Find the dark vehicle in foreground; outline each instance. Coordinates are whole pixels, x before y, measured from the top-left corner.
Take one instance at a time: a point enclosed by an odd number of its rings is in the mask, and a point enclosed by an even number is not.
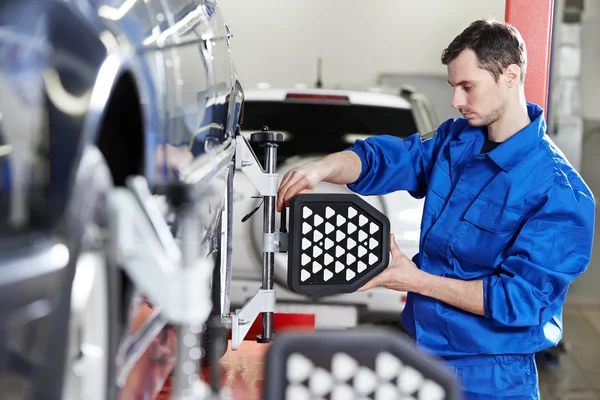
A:
[[[123,373],[115,361],[121,341],[134,331],[131,312],[145,296],[109,255],[110,238],[107,198],[112,189],[126,186],[130,177],[142,177],[157,204],[164,195],[154,189],[176,182],[198,183],[209,171],[217,177],[201,187],[199,255],[217,258],[214,243],[221,233],[219,225],[225,194],[226,165],[214,161],[232,159],[243,93],[229,51],[230,32],[214,0],[137,1],[133,0],[7,0],[0,2],[0,224],[0,391],[2,399],[106,399],[128,386],[116,387],[116,376]],[[224,312],[219,286],[221,269],[215,267],[213,315]],[[170,216],[168,203],[162,215]]]

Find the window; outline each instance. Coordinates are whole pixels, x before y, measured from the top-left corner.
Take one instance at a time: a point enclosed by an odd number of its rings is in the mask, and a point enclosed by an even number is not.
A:
[[[278,147],[278,163],[292,156],[316,154],[328,154],[346,149],[358,138],[386,134],[398,136],[404,138],[418,131],[411,110],[387,107],[362,105],[309,103],[270,101],[247,101],[244,106],[244,121],[242,127],[244,134],[249,134],[260,130],[263,125],[268,126],[269,130],[283,132],[287,140]],[[254,143],[252,145],[257,156],[262,161],[264,150]]]

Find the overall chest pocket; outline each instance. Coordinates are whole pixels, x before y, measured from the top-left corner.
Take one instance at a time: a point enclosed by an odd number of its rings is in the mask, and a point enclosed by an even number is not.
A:
[[[484,199],[476,199],[464,215],[458,226],[458,233],[455,237],[451,247],[456,256],[472,263],[495,268],[503,253],[514,237],[525,215],[514,210],[500,206]]]

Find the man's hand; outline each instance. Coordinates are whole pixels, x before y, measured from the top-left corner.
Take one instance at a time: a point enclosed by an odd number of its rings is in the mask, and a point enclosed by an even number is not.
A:
[[[324,179],[323,168],[316,162],[309,162],[292,169],[285,174],[279,187],[277,199],[277,211],[280,213],[284,206],[288,206],[291,199],[296,195],[302,193],[311,193],[320,182]]]
[[[378,286],[382,286],[394,290],[404,292],[416,292],[422,283],[425,274],[404,254],[400,250],[396,244],[394,235],[392,233],[390,242],[391,258],[389,266],[383,271],[368,282],[357,291],[364,291]]]
[[[290,201],[295,195],[303,193],[312,193],[316,186],[321,182],[327,182],[335,184],[349,184],[354,182],[359,178],[362,167],[361,158],[353,151],[345,150],[340,152],[334,153],[316,161],[312,161],[291,170],[285,174],[279,187],[277,198],[277,211],[280,213],[284,206],[289,206]]]
[[[390,247],[392,255],[392,259],[388,267],[378,275],[373,278],[357,291],[364,291],[379,286],[402,292],[412,292],[436,299],[461,309],[481,316],[485,315],[483,291],[483,280],[465,281],[437,276],[422,271],[405,255],[400,251],[395,242],[392,234]]]

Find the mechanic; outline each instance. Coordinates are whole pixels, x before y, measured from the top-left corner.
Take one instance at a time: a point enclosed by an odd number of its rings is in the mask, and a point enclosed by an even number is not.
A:
[[[590,189],[547,135],[543,109],[525,100],[524,88],[527,60],[525,44],[519,32],[507,23],[490,20],[478,20],[469,25],[442,53],[442,63],[447,66],[448,81],[453,88],[452,106],[460,111],[462,118],[446,120],[433,132],[415,134],[405,139],[387,135],[358,140],[348,149],[305,164],[288,172],[279,186],[277,206],[279,210],[296,194],[310,192],[322,181],[346,185],[360,195],[381,195],[404,189],[417,198],[425,197],[419,252],[411,261],[398,249],[392,234],[391,261],[387,269],[365,285],[361,291],[380,286],[408,293],[406,306],[401,316],[402,323],[419,348],[443,359],[459,380],[466,400],[502,398],[539,399],[539,386],[534,354],[559,343],[562,336],[562,306],[570,283],[585,271],[591,256],[596,203]]]

